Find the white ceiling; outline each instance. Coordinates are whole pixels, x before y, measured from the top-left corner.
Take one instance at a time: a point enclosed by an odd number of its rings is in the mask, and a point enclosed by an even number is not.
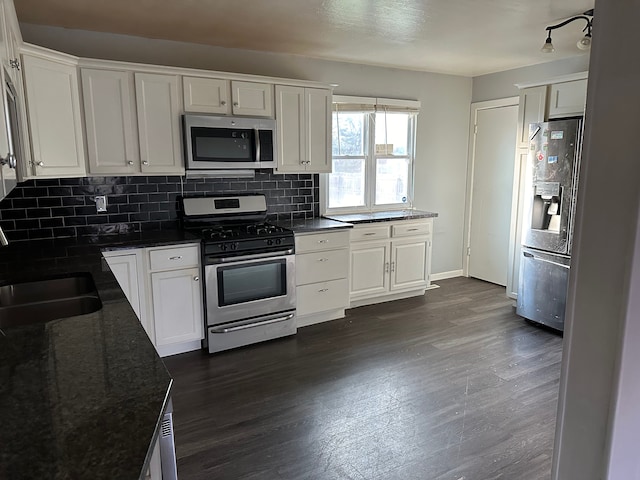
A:
[[[544,0],[540,2],[529,0],[116,0],[102,1],[80,0],[15,0],[18,17],[21,22],[205,44],[223,47],[294,54],[324,59],[471,76],[475,76],[582,54],[575,46],[585,22],[575,22],[553,32],[554,54],[544,54],[539,51],[546,37],[545,27],[592,8],[595,0]]]

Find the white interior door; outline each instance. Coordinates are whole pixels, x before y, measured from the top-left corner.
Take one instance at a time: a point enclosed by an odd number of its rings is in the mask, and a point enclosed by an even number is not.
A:
[[[473,138],[472,161],[472,170],[468,259],[468,275],[500,285],[506,285],[507,278],[511,212],[518,105],[507,105],[489,108],[479,108],[475,110],[475,134]]]

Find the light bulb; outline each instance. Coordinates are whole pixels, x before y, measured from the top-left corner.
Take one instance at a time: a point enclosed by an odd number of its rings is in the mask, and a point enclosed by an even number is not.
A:
[[[541,49],[541,52],[546,53],[551,53],[555,51],[554,47],[552,43],[550,33],[549,36],[546,40],[544,45]]]
[[[588,32],[584,37],[577,42],[577,47],[581,50],[589,50],[591,46],[592,39],[590,34]]]

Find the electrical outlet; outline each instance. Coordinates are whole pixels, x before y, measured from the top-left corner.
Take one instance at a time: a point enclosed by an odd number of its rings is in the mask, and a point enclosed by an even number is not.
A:
[[[107,212],[107,197],[105,196],[96,196],[95,198],[96,208],[98,213],[102,213]]]

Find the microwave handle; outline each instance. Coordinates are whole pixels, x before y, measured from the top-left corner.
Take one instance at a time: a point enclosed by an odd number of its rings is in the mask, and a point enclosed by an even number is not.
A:
[[[256,161],[260,162],[261,160],[261,149],[259,131],[257,128],[254,128],[255,139],[256,155]]]

